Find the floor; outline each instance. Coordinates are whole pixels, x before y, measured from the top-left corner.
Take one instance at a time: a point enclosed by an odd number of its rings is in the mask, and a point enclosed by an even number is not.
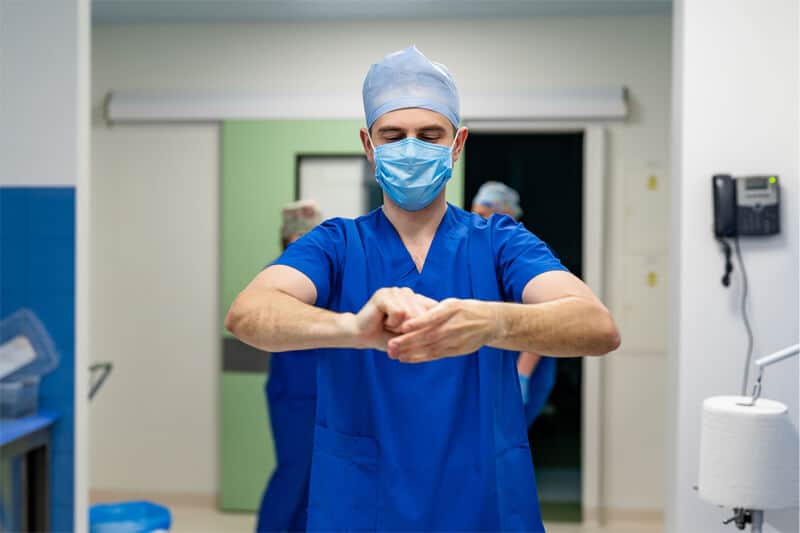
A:
[[[173,523],[170,533],[249,533],[254,530],[255,522],[255,515],[247,513],[221,513],[215,509],[199,507],[171,507]],[[661,533],[663,528],[660,523],[648,522],[625,522],[606,526],[601,528],[585,526],[579,524],[561,523],[545,524],[548,533]]]

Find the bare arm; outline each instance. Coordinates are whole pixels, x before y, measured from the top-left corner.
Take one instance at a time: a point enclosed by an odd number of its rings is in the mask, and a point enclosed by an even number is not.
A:
[[[582,281],[568,272],[555,271],[542,274],[529,282],[523,292],[523,304],[499,303],[496,315],[496,321],[488,345],[504,349],[535,352],[556,356],[602,355],[614,350],[619,346],[620,340],[616,325],[608,310]]]
[[[282,265],[273,265],[261,272],[237,297],[231,306],[225,320],[225,327],[242,341],[260,349],[276,352],[327,347],[377,348],[385,350],[387,341],[396,334],[391,331],[408,318],[418,315],[435,304],[432,300],[416,295],[409,289],[382,289],[376,292],[358,314],[332,312],[312,305],[317,296],[316,288],[309,278],[294,268]]]
[[[554,271],[539,275],[528,283],[523,292],[523,304],[451,299],[445,300],[424,314],[403,324],[404,335],[390,341],[388,345],[390,357],[409,362],[419,362],[450,356],[470,353],[485,345],[514,351],[540,353],[556,356],[602,355],[616,349],[620,342],[618,331],[610,313],[583,282],[568,272]]]
[[[264,350],[279,351],[313,348],[322,346],[343,347],[352,343],[352,336],[346,316],[310,305],[316,300],[316,289],[311,281],[297,270],[281,265],[266,268],[239,294],[229,309],[224,326],[243,342]]]
[[[541,356],[537,354],[528,352],[521,352],[517,361],[517,369],[519,374],[530,377],[535,370],[538,363],[541,358]]]

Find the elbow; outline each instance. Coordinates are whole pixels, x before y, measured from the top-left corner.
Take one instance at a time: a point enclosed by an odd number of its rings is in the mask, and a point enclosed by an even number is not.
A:
[[[610,353],[617,350],[621,344],[621,337],[619,332],[615,324],[612,324],[612,328],[605,334],[606,348],[605,354]]]
[[[244,317],[244,313],[240,310],[241,306],[239,303],[239,297],[237,297],[231,305],[225,317],[224,324],[225,329],[238,338],[241,329]]]
[[[608,311],[604,311],[604,315],[601,320],[598,320],[596,332],[596,336],[594,348],[592,355],[601,356],[606,355],[618,349],[621,344],[621,337],[615,322]]]
[[[265,319],[261,294],[251,290],[245,289],[236,297],[226,313],[224,320],[224,328],[242,342],[264,351],[276,351],[276,347],[270,345],[269,341],[270,321]]]

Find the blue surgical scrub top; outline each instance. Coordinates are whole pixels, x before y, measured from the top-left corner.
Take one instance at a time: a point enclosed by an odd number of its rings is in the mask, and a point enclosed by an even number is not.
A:
[[[308,530],[440,530],[506,530],[543,531],[515,362],[517,353],[484,347],[474,353],[421,364],[400,363],[378,350],[318,349],[318,395],[308,515]],[[449,204],[431,245],[421,273],[381,208],[356,219],[330,219],[297,241],[275,262],[295,268],[311,279],[317,290],[316,305],[337,312],[358,312],[376,290],[385,287],[406,287],[438,301],[450,297],[521,302],[522,290],[533,277],[550,270],[565,270],[547,246],[522,226],[503,214],[486,220]]]

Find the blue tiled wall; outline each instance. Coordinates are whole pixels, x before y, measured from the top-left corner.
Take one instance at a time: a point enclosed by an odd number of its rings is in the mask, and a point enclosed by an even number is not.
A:
[[[75,267],[75,193],[72,187],[44,188],[0,187],[0,317],[5,317],[21,307],[28,307],[36,313],[52,336],[60,356],[60,365],[56,370],[44,377],[40,386],[39,407],[55,410],[61,415],[53,429],[51,454],[51,531],[72,531],[73,525],[74,443],[74,415]]]

